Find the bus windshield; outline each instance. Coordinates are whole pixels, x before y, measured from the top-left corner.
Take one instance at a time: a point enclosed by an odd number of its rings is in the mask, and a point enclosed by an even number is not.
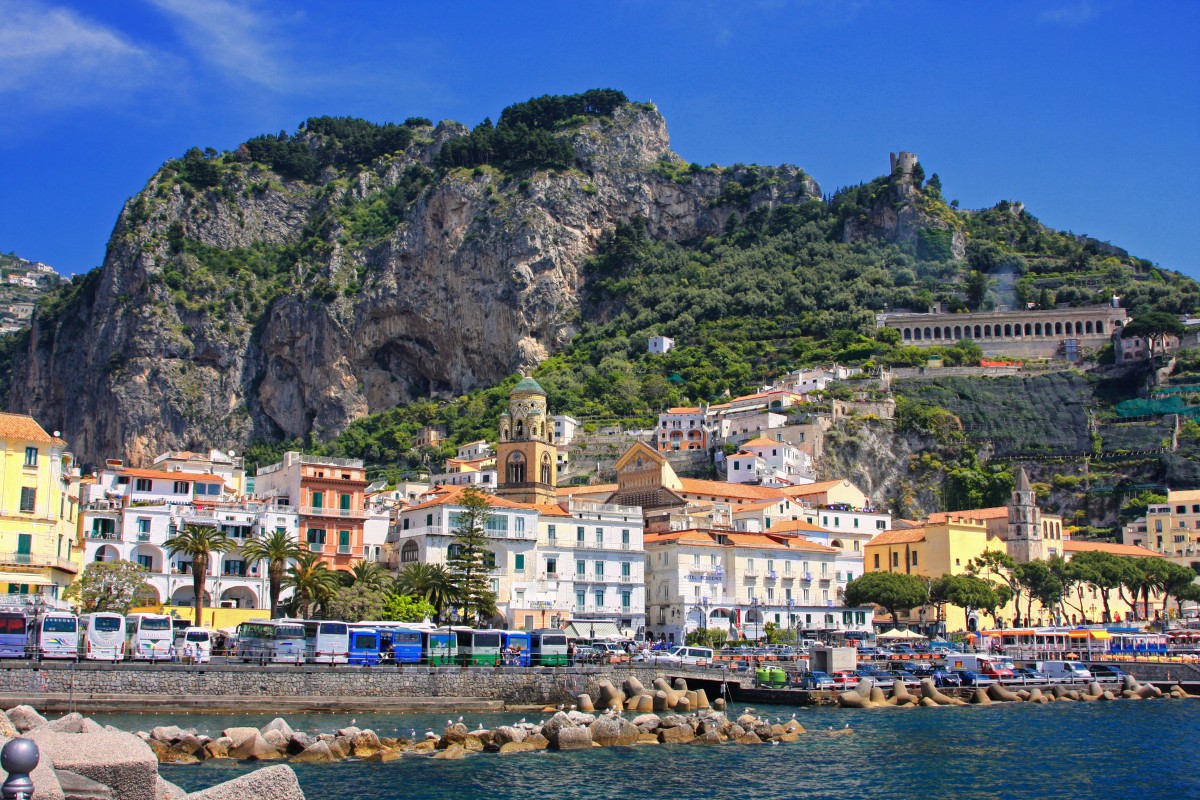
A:
[[[375,634],[361,632],[353,634],[353,641],[351,646],[357,649],[363,649],[374,648],[376,644]]]
[[[47,632],[60,633],[72,632],[77,632],[77,620],[73,617],[46,617],[43,622],[42,629]]]
[[[140,630],[157,631],[171,630],[171,622],[170,618],[164,617],[160,618],[146,617],[141,617],[139,624]]]
[[[26,624],[25,617],[19,614],[0,614],[0,634],[26,634]]]
[[[348,627],[346,623],[336,622],[326,622],[321,624],[320,629],[320,633],[324,634],[339,635],[344,635],[348,632]]]
[[[115,632],[119,630],[121,626],[121,619],[116,617],[93,617],[91,625],[93,629],[100,632]]]
[[[206,642],[210,640],[210,635],[208,631],[190,630],[185,632],[185,641],[192,642]]]

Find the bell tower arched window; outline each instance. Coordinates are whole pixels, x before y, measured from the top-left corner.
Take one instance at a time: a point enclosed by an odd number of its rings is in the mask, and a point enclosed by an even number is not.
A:
[[[507,468],[507,483],[524,483],[526,480],[526,465],[520,452],[514,452],[511,456]]]

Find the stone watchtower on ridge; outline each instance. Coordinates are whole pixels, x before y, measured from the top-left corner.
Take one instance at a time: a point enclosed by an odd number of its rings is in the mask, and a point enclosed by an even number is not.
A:
[[[1032,488],[1024,467],[1019,466],[1011,501],[1008,511],[1008,535],[1006,546],[1008,554],[1018,562],[1026,562],[1045,558],[1045,550],[1042,533],[1041,513],[1036,503],[1036,494]]]
[[[890,153],[890,174],[895,174],[898,168],[902,175],[907,177],[911,176],[914,166],[918,163],[918,159],[915,153],[904,151],[897,153]]]
[[[556,472],[557,452],[553,439],[553,424],[548,415],[546,391],[531,377],[524,377],[510,392],[509,409],[501,414],[499,422],[499,440],[497,448],[498,495],[514,502],[550,505],[556,503]]]

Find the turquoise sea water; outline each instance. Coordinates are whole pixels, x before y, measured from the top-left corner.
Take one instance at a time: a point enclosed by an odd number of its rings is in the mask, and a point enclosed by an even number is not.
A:
[[[560,800],[567,798],[746,798],[835,798],[839,800],[895,798],[990,800],[1168,798],[1200,798],[1200,700],[866,710],[806,709],[772,706],[758,709],[763,716],[786,719],[794,713],[810,732],[795,744],[772,746],[646,746],[565,753],[545,752],[507,756],[478,754],[457,762],[411,757],[387,764],[295,765],[296,772],[309,800],[363,799],[518,798]],[[292,727],[311,732],[329,732],[354,720],[384,736],[439,731],[457,713],[381,715],[290,715]],[[212,734],[236,724],[264,725],[271,716],[165,715],[98,715],[94,718],[130,730],[146,730],[158,724],[178,724]],[[228,761],[161,766],[164,777],[193,792],[259,766]],[[537,722],[541,714],[464,714],[468,727],[492,727],[524,717]],[[849,724],[851,735],[829,735]]]

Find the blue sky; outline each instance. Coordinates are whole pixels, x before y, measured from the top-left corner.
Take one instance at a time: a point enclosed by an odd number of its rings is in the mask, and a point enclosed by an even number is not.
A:
[[[795,163],[815,177],[826,192],[886,173],[889,150],[910,149],[943,181],[944,193],[970,209],[1018,198],[1046,224],[1108,240],[1158,264],[1200,277],[1200,3],[1099,0],[982,3],[861,0],[530,2],[313,2],[138,0],[105,3],[52,0],[0,0],[0,248],[74,273],[99,265],[119,210],[163,162],[194,146],[228,149],[261,132],[293,131],[309,115],[353,115],[380,122],[423,116],[473,124],[529,96],[611,87],[659,105],[679,155],[699,163]]]

